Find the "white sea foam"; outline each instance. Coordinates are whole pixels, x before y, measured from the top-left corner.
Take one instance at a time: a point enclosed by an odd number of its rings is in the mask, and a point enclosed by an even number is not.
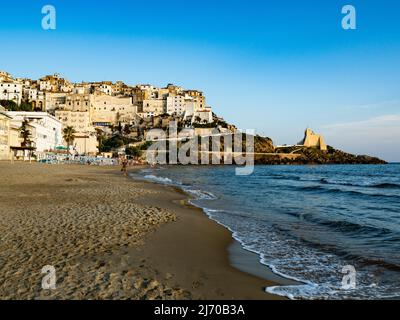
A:
[[[211,200],[216,199],[215,195],[212,194],[212,193],[197,189],[193,189],[186,187],[184,187],[183,190],[188,193],[194,196],[195,198],[195,200]]]
[[[207,216],[232,232],[233,238],[237,240],[244,249],[259,255],[260,262],[276,274],[301,283],[300,285],[268,287],[265,292],[273,294],[284,296],[290,299],[359,299],[398,298],[400,290],[396,284],[388,284],[385,278],[377,286],[373,277],[376,270],[375,267],[357,269],[357,289],[348,291],[341,289],[341,282],[343,275],[341,271],[343,266],[349,264],[349,261],[345,261],[332,250],[324,250],[317,246],[311,246],[301,241],[298,237],[288,237],[284,229],[290,227],[292,217],[299,217],[295,215],[279,216],[282,220],[273,220],[277,217],[276,208],[272,218],[255,214],[248,208],[244,207],[240,209],[241,202],[224,203],[225,195],[230,191],[234,193],[236,189],[223,186],[223,190],[219,189],[222,184],[215,183],[214,189],[208,187],[207,183],[218,182],[218,176],[211,180],[204,179],[191,186],[181,184],[172,180],[189,180],[191,171],[177,173],[173,171],[167,177],[177,177],[176,179],[164,178],[148,174],[146,178],[156,182],[178,186],[193,197],[189,202],[203,210]],[[215,190],[219,197],[202,189]],[[314,182],[321,181],[319,177],[308,179]],[[282,221],[290,223],[281,230]],[[335,179],[330,179],[328,183],[336,183]],[[221,176],[222,181],[226,181],[226,176]],[[298,190],[288,190],[292,192],[303,192]],[[318,219],[325,218],[319,213]],[[266,207],[263,212],[269,213]],[[280,180],[276,185],[281,186]],[[252,191],[257,195],[256,189]],[[290,207],[285,213],[290,212]],[[269,181],[274,187],[273,182]]]
[[[153,175],[145,175],[144,177],[145,179],[154,181],[160,183],[165,184],[172,185],[174,184],[172,180],[168,178],[161,177]]]

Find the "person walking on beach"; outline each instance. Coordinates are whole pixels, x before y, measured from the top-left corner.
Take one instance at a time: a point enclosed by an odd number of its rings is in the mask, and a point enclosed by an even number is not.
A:
[[[126,158],[122,160],[122,164],[121,173],[122,171],[124,175],[127,176],[127,171],[128,161]]]

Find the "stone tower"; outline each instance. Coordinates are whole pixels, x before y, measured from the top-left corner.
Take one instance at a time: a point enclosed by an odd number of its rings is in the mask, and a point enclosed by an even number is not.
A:
[[[315,134],[310,128],[306,128],[304,139],[298,144],[307,147],[314,148],[318,148],[323,151],[327,151],[327,146],[324,139],[322,135]]]

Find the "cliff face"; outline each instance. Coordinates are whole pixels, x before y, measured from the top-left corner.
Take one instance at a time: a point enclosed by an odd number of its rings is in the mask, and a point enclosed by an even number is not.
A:
[[[273,144],[273,142],[270,138],[258,136],[255,136],[254,139],[254,152],[257,153],[273,153],[275,152],[275,148]]]

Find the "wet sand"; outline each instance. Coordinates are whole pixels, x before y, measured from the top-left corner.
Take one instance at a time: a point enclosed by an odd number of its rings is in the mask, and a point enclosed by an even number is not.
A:
[[[230,232],[207,217],[202,211],[187,204],[187,196],[172,188],[135,180],[122,176],[116,167],[69,166],[20,163],[11,164],[0,161],[0,299],[281,299],[264,292],[264,288],[276,283],[241,271],[231,266],[228,251],[233,242]],[[56,271],[56,290],[43,290],[41,268],[47,265],[54,266]]]

